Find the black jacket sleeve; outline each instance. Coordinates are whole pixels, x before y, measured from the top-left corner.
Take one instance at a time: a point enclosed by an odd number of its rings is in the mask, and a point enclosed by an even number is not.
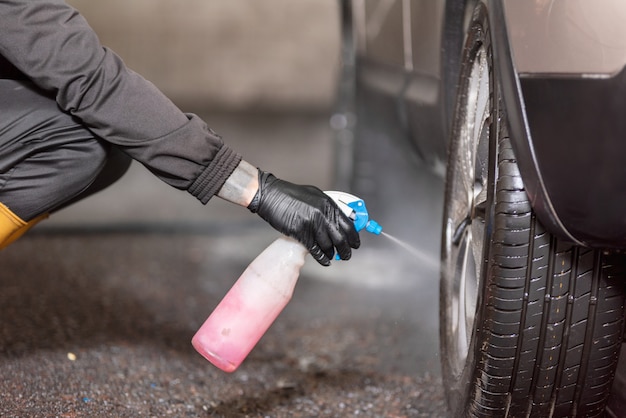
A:
[[[54,96],[61,109],[77,117],[97,136],[120,147],[133,158],[141,162],[160,178],[176,188],[187,190],[205,203],[217,192],[241,160],[240,156],[223,143],[222,139],[195,115],[183,113],[152,84],[128,68],[116,54],[101,45],[96,35],[82,16],[62,0],[0,0],[0,54],[37,85]]]

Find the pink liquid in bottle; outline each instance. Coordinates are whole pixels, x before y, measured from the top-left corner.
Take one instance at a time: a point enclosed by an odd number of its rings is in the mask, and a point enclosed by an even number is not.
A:
[[[197,351],[214,365],[224,371],[229,372],[236,370],[274,321],[290,300],[307,252],[301,244],[288,238],[281,237],[268,246],[247,268],[193,337],[192,344]]]

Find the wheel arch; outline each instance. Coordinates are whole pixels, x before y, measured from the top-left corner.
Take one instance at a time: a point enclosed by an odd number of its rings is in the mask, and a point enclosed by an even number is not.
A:
[[[626,106],[626,68],[611,76],[593,77],[582,73],[562,74],[537,73],[520,75],[515,62],[513,48],[507,25],[513,17],[505,12],[506,2],[495,0],[486,0],[491,16],[495,68],[507,113],[512,144],[526,189],[537,216],[548,230],[555,235],[579,245],[600,248],[624,248],[626,244],[626,219],[622,216],[626,209],[626,197],[622,197],[626,188],[626,167],[618,156],[626,154],[626,125],[620,113]]]
[[[507,30],[507,26],[502,2],[498,0],[486,0],[491,16],[491,28],[495,70],[501,91],[502,99],[507,110],[509,129],[511,136],[511,140],[523,181],[530,200],[537,215],[547,229],[556,235],[580,245],[584,244],[572,235],[564,225],[555,210],[540,171],[536,153],[530,133],[530,129],[526,117],[524,100],[519,77],[515,67]]]

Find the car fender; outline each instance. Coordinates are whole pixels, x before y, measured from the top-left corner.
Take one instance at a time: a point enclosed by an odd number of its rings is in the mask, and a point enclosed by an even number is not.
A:
[[[624,247],[626,243],[626,168],[620,157],[626,153],[626,122],[621,114],[626,108],[626,72],[624,68],[626,45],[599,43],[597,47],[606,57],[610,51],[618,56],[590,63],[579,58],[565,62],[555,57],[554,45],[544,40],[547,47],[543,50],[536,39],[521,39],[525,33],[531,32],[536,19],[546,18],[536,13],[542,12],[554,14],[558,11],[545,9],[526,14],[507,8],[516,0],[488,0],[491,16],[494,60],[509,124],[509,131],[525,186],[537,216],[552,233],[581,245],[600,247]],[[567,41],[580,42],[580,38],[559,36],[558,43],[567,52],[582,48]],[[602,1],[607,8],[603,13],[611,13],[610,6],[617,6],[614,0]],[[590,49],[578,53],[595,54],[591,44],[586,46]],[[544,2],[517,2],[533,6]],[[597,33],[597,39],[604,39],[609,35]],[[626,8],[619,6],[620,11],[626,12]],[[554,36],[547,31],[543,36]],[[526,26],[529,30],[517,30]]]

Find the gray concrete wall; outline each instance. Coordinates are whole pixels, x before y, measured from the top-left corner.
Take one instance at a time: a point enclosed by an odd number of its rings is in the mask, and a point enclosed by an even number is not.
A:
[[[104,1],[82,0],[67,0],[84,15],[98,34],[103,44],[110,47],[123,57],[128,66],[145,76],[176,101],[229,110],[285,109],[308,110],[324,110],[332,106],[339,63],[339,14],[337,0],[110,0]]]

